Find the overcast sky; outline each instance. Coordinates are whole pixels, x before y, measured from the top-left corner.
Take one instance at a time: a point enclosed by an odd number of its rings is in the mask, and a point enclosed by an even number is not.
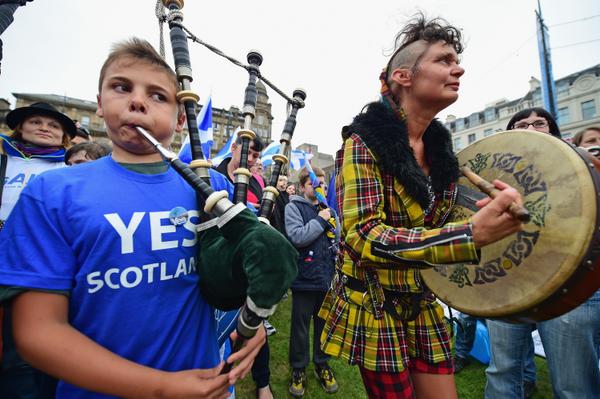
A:
[[[340,131],[367,102],[377,99],[379,88],[378,76],[390,53],[395,35],[411,15],[420,9],[430,16],[442,16],[464,31],[466,47],[461,59],[467,73],[462,77],[459,101],[438,115],[443,121],[448,113],[463,117],[500,98],[514,99],[526,94],[530,76],[540,77],[540,71],[535,30],[536,0],[468,1],[408,0],[398,1],[376,0],[282,1],[272,0],[244,1],[185,0],[184,23],[195,35],[243,62],[249,49],[258,49],[264,56],[261,73],[289,94],[299,86],[307,91],[306,108],[300,111],[293,141],[295,145],[307,142],[318,144],[321,152],[334,153],[341,144]],[[154,0],[35,0],[17,10],[14,22],[3,35],[4,51],[0,81],[0,95],[14,104],[13,92],[56,94],[95,101],[98,72],[113,42],[133,36],[145,38],[158,47],[159,33]],[[600,63],[600,0],[541,0],[543,15],[550,31],[555,79]],[[212,92],[214,107],[242,106],[244,90],[248,80],[247,72],[197,44],[190,43],[194,80],[192,87],[201,97],[201,103]],[[285,119],[285,100],[269,89],[274,119],[272,138],[278,141]],[[167,29],[165,25],[168,61],[173,63]]]

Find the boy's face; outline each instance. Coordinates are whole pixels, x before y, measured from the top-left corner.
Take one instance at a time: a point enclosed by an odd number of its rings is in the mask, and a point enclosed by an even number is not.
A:
[[[316,196],[314,187],[309,177],[305,183],[305,184],[300,187],[300,189],[306,199],[310,201],[314,201],[316,200]],[[320,186],[324,184],[325,177],[323,176],[317,176],[318,182],[319,180]]]
[[[181,131],[185,122],[184,113],[178,114],[178,104],[176,100],[176,88],[167,73],[148,63],[129,57],[124,57],[113,62],[107,69],[98,99],[98,107],[97,114],[104,119],[109,137],[114,143],[113,157],[117,158],[155,154],[160,158],[150,143],[137,133],[134,126],[140,126],[144,128],[165,147],[169,147],[174,131]]]

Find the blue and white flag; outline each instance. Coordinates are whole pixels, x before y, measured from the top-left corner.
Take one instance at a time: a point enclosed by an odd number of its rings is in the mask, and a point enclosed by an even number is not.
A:
[[[212,165],[217,166],[225,159],[232,156],[232,146],[235,141],[235,138],[237,138],[237,131],[240,129],[236,129],[236,130],[229,139],[223,147],[212,159]]]
[[[203,154],[205,158],[210,158],[210,153],[213,143],[212,109],[212,99],[210,95],[207,102],[202,108],[198,116],[198,123],[199,135],[202,147]],[[192,160],[191,148],[189,134],[188,134],[185,139],[178,154],[178,157],[181,161],[189,164]]]
[[[296,149],[291,151],[290,167],[294,170],[301,170],[305,165],[313,156],[313,154],[310,154],[305,152],[301,150]]]
[[[206,158],[210,158],[210,155],[213,144],[213,133],[212,110],[212,98],[213,97],[209,96],[205,106],[203,106],[198,117],[198,123],[199,135],[202,146],[203,153]]]
[[[263,151],[261,155],[261,162],[263,165],[263,167],[267,167],[271,165],[273,161],[272,160],[273,155],[279,153],[280,149],[280,143],[275,141],[274,141],[266,147]]]

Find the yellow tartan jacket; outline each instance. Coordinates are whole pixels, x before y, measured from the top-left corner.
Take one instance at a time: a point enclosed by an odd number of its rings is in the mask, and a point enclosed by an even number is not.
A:
[[[369,289],[367,293],[353,291],[335,279],[318,314],[327,321],[321,337],[322,349],[328,354],[345,358],[352,364],[358,364],[370,370],[396,372],[404,370],[408,365],[411,357],[418,357],[432,364],[451,359],[450,338],[441,308],[430,295],[421,304],[421,314],[413,321],[400,321],[383,312],[383,317],[376,317],[372,296],[378,296],[377,302],[381,304],[384,299],[383,289],[406,293],[422,293],[425,288],[419,269],[438,264],[478,262],[478,252],[473,244],[470,220],[444,224],[456,199],[456,186],[452,183],[444,190],[431,194],[427,212],[423,211],[423,206],[409,194],[405,186],[389,171],[382,169],[381,162],[359,134],[350,133],[336,159],[336,187],[342,233],[337,269],[343,274],[364,281]],[[397,307],[398,313],[406,312]]]

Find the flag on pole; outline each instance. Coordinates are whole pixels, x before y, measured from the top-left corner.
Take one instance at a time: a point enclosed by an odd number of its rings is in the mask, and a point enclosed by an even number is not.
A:
[[[232,146],[235,141],[235,139],[237,136],[237,132],[240,128],[236,129],[236,130],[225,144],[221,150],[212,158],[212,164],[216,166],[217,166],[225,159],[232,156]]]
[[[308,154],[305,152],[301,150],[292,150],[290,155],[290,167],[294,170],[301,170],[305,165],[313,156],[313,154]]]
[[[272,160],[273,155],[279,153],[280,149],[280,143],[275,141],[274,141],[266,147],[263,151],[261,155],[261,162],[263,165],[263,167],[267,167],[271,165],[273,161]]]
[[[207,101],[204,107],[203,106],[198,117],[198,126],[199,134],[203,152],[206,159],[210,159],[210,152],[212,148],[213,144],[213,133],[212,110],[212,96],[209,96]]]
[[[198,123],[199,135],[202,147],[202,149],[205,159],[210,158],[210,153],[213,143],[212,111],[212,99],[210,95],[207,102],[202,108],[198,116]],[[189,164],[192,159],[190,140],[188,134],[185,139],[178,154],[178,157],[181,161]]]

